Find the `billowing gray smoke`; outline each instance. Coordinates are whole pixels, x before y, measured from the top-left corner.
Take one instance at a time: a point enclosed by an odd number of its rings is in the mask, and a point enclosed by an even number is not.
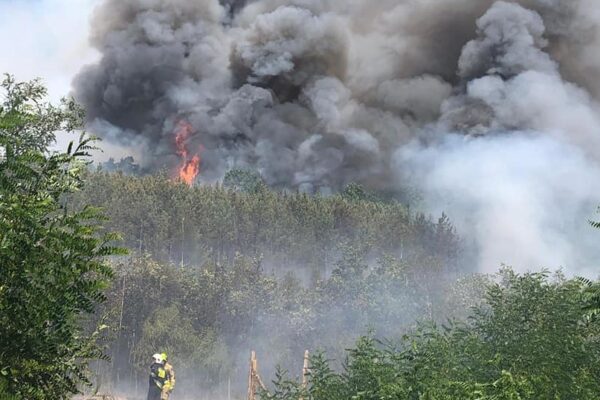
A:
[[[423,206],[431,211],[447,211],[465,235],[479,247],[481,269],[493,270],[503,261],[519,267],[558,266],[589,268],[599,254],[585,222],[600,201],[593,184],[600,181],[600,52],[600,9],[595,0],[434,0],[416,1],[394,0],[225,0],[105,0],[93,19],[93,43],[103,55],[98,64],[84,69],[74,81],[75,95],[87,108],[90,131],[131,149],[147,170],[176,167],[179,162],[173,133],[183,119],[194,127],[187,147],[202,150],[201,181],[216,181],[231,167],[255,168],[270,185],[324,193],[355,181],[377,189],[414,186],[423,194]]]

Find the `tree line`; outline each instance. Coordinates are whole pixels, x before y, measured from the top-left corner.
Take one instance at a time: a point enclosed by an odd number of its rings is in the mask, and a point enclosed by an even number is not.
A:
[[[442,269],[456,269],[461,249],[460,240],[447,217],[443,215],[436,221],[432,221],[422,214],[409,212],[408,208],[400,203],[363,199],[353,186],[341,194],[327,197],[313,196],[300,193],[277,192],[264,186],[251,186],[252,190],[247,190],[226,179],[223,185],[189,187],[182,183],[175,182],[167,174],[139,177],[94,171],[86,176],[86,187],[70,200],[75,208],[90,204],[102,207],[108,220],[105,226],[109,229],[122,233],[125,246],[141,254],[147,253],[157,260],[188,265],[209,260],[232,259],[236,253],[254,257],[261,257],[267,262],[283,266],[294,265],[310,268],[317,277],[335,262],[340,245],[365,247],[374,258],[386,253],[410,262],[426,257],[434,258]]]

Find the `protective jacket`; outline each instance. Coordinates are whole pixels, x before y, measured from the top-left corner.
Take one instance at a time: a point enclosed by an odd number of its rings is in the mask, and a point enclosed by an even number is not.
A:
[[[149,382],[149,388],[147,400],[161,400],[161,396],[163,391],[163,388],[167,379],[167,374],[164,366],[160,363],[155,362],[151,365],[150,369]]]
[[[165,382],[163,386],[162,395],[162,400],[168,400],[170,394],[175,386],[175,373],[173,368],[171,364],[167,362],[165,362],[164,368],[166,372],[166,378]]]

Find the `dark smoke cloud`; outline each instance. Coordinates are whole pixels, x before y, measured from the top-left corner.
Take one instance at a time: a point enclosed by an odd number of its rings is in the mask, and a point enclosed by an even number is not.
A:
[[[94,17],[92,42],[103,55],[99,63],[83,70],[74,81],[75,95],[87,107],[90,131],[145,155],[141,162],[148,171],[177,166],[173,129],[184,118],[195,127],[189,146],[203,146],[202,181],[218,180],[232,166],[256,168],[270,185],[327,193],[355,180],[377,189],[412,184],[425,193],[424,208],[447,211],[482,248],[482,268],[493,269],[502,261],[520,264],[544,263],[555,266],[578,260],[586,266],[597,253],[573,241],[572,220],[584,226],[591,205],[600,199],[582,179],[598,179],[600,124],[598,101],[600,94],[600,34],[600,9],[594,0],[526,0],[514,1],[468,0],[405,1],[391,0],[277,0],[231,1],[202,0],[105,0]],[[517,215],[499,229],[500,210]],[[499,253],[486,251],[498,240],[508,241]],[[519,201],[498,201],[498,192],[503,199],[518,196]],[[482,213],[474,223],[472,210]],[[565,202],[565,191],[573,197]]]

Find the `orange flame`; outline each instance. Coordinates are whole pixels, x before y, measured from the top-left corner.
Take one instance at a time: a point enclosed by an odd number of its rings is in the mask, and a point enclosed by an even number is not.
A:
[[[201,159],[199,154],[195,154],[190,159],[190,154],[186,145],[186,142],[193,132],[193,127],[188,121],[179,121],[175,130],[175,141],[177,149],[177,154],[181,157],[182,161],[181,165],[179,168],[179,179],[191,186],[200,171],[200,165]]]
[[[199,172],[200,156],[195,154],[190,161],[186,161],[185,165],[182,166],[179,171],[179,175],[180,179],[186,183],[191,186]]]

